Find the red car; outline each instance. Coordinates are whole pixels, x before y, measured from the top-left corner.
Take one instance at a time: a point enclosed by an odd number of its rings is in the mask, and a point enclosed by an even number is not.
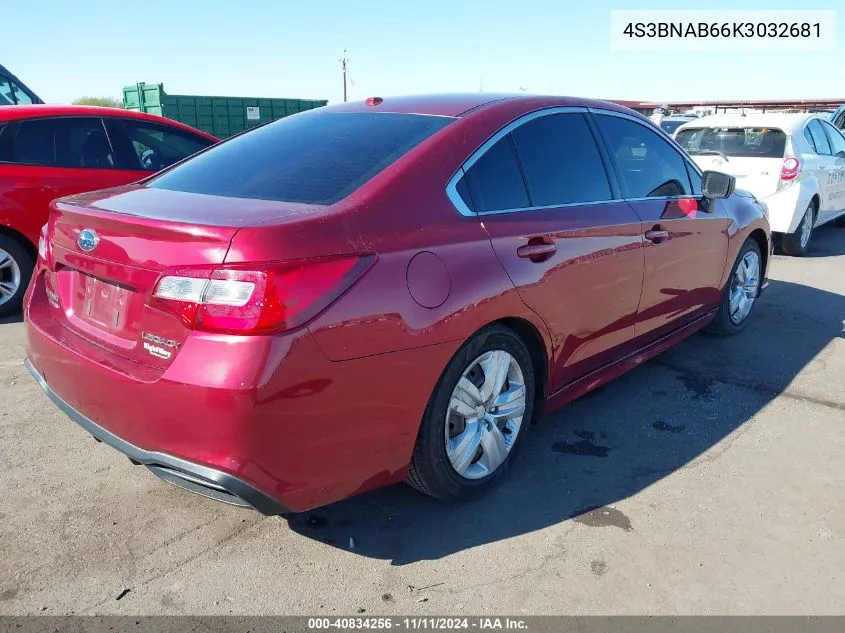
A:
[[[217,142],[215,137],[177,122],[141,113],[110,108],[67,106],[30,105],[0,107],[0,318],[19,311],[34,264],[40,228],[47,222],[50,202],[55,198],[134,182]]]
[[[749,194],[734,191],[733,177],[699,170],[674,142],[635,112],[609,103],[572,98],[475,95],[379,99],[333,106],[288,117],[217,145],[143,183],[54,201],[25,308],[29,370],[52,400],[85,430],[177,486],[268,514],[309,509],[405,479],[421,491],[446,500],[466,499],[487,489],[505,474],[532,420],[627,371],[705,326],[724,335],[743,329],[765,283],[772,242],[763,207]]]

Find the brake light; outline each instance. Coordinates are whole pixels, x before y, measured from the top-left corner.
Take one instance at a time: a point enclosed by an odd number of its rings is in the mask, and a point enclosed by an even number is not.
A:
[[[783,181],[790,181],[796,178],[800,170],[801,165],[799,160],[794,157],[788,157],[783,160],[780,178]]]
[[[370,256],[352,256],[331,259],[259,264],[241,264],[202,268],[178,269],[168,271],[159,279],[150,302],[150,306],[175,314],[187,327],[196,330],[236,334],[266,334],[289,330],[304,324],[326,308],[353,284],[369,267],[374,259]]]

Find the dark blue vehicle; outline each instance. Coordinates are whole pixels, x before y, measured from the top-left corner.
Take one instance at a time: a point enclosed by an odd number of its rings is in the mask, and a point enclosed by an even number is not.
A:
[[[44,102],[4,66],[0,65],[0,106],[7,105],[43,104]]]

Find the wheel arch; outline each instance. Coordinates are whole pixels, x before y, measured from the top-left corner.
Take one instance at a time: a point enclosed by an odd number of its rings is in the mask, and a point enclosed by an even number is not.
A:
[[[754,239],[758,245],[760,250],[762,261],[762,278],[764,278],[768,271],[769,259],[769,243],[765,231],[761,228],[755,228],[749,235],[749,239]]]
[[[37,246],[32,243],[24,234],[4,224],[0,224],[0,235],[4,235],[14,240],[23,247],[30,256],[33,262],[35,262],[37,258]]]
[[[547,343],[537,325],[522,317],[502,317],[484,326],[501,325],[513,331],[527,347],[533,361],[535,377],[535,403],[532,422],[536,422],[544,409],[544,404],[548,391],[550,375],[550,355]]]

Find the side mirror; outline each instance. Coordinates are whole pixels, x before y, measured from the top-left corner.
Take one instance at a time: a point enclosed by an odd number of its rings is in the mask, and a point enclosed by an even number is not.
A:
[[[725,199],[730,197],[734,191],[736,183],[735,177],[720,172],[712,171],[704,171],[702,174],[702,193],[705,198],[712,199]]]

